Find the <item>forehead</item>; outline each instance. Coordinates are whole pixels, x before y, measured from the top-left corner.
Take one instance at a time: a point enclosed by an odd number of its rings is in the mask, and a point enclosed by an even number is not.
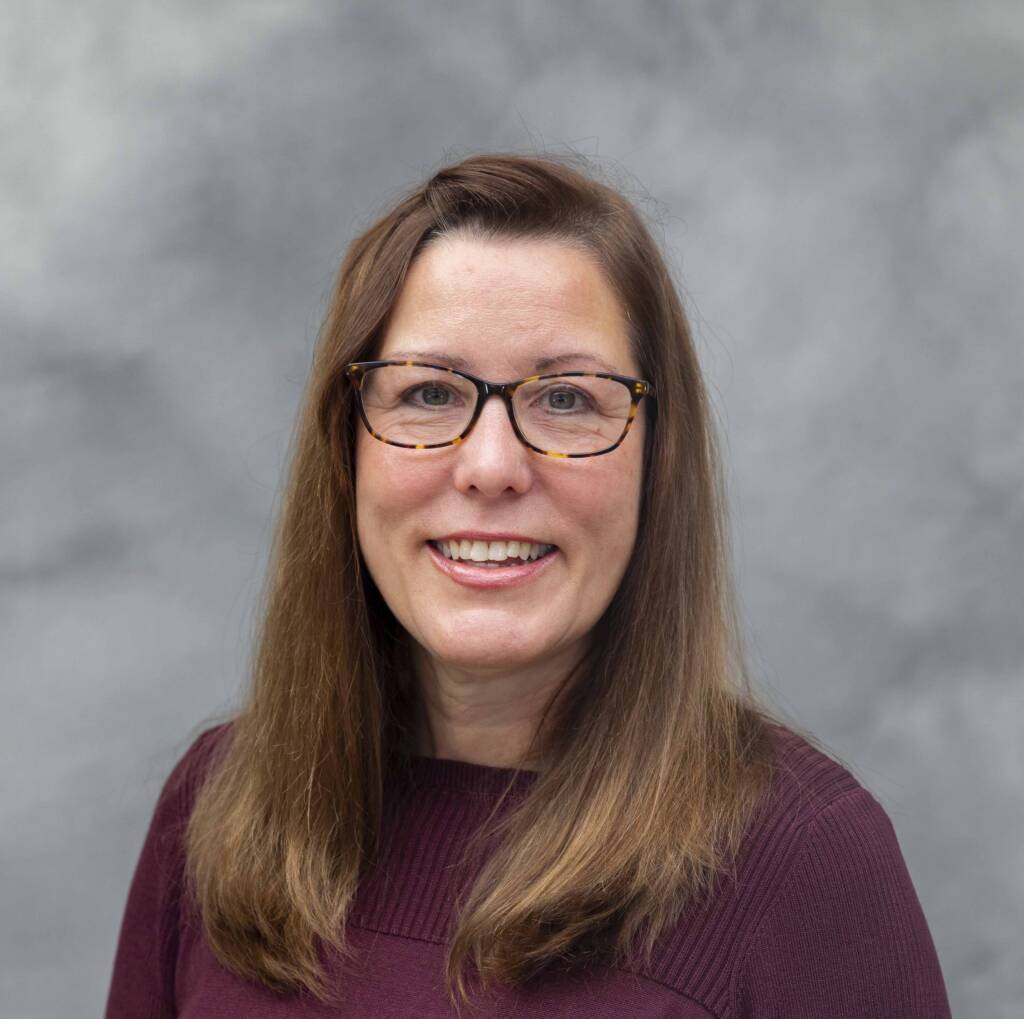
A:
[[[413,263],[391,315],[379,353],[381,358],[406,357],[428,360],[421,354],[443,355],[455,366],[485,372],[531,372],[538,362],[558,358],[558,367],[573,368],[567,354],[579,355],[579,367],[632,374],[637,370],[629,343],[628,325],[620,301],[591,255],[565,243],[548,239],[486,239],[447,237],[434,242]]]

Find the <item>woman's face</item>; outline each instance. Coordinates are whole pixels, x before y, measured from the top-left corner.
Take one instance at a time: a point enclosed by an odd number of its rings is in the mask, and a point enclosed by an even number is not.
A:
[[[616,591],[632,553],[638,524],[645,426],[644,403],[623,443],[609,454],[575,459],[550,458],[530,450],[515,436],[500,397],[490,397],[467,438],[456,446],[419,450],[388,446],[358,426],[356,452],[357,529],[362,553],[373,580],[398,621],[436,663],[475,673],[501,673],[559,658],[573,661]],[[606,370],[638,377],[622,308],[594,261],[581,251],[553,240],[484,240],[444,237],[423,251],[411,267],[377,356],[443,363],[459,357],[468,371],[490,381],[511,381],[535,374],[538,360],[564,354],[578,355],[546,370]],[[446,568],[448,562],[427,542],[463,532],[519,535],[558,546],[527,578],[499,586],[479,586],[455,579]],[[504,569],[462,565],[485,583],[496,582]]]

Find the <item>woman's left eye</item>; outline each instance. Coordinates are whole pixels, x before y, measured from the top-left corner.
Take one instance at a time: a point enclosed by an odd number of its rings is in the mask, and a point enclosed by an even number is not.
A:
[[[562,388],[550,390],[544,394],[546,399],[553,398],[560,402],[554,403],[549,402],[549,406],[562,410],[574,409],[579,405],[581,400],[586,402],[586,395],[578,390],[573,388]]]

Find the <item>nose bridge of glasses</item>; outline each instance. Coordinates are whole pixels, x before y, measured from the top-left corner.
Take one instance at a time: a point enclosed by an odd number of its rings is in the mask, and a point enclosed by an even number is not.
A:
[[[483,383],[479,391],[479,398],[477,412],[474,416],[474,427],[486,410],[492,397],[497,397],[499,404],[503,405],[504,409],[500,408],[495,412],[507,420],[514,418],[512,399],[515,383],[492,383],[481,380]]]
[[[505,394],[512,395],[518,382],[491,382],[484,380],[480,380],[483,399],[487,399],[490,395],[497,395],[503,398]]]

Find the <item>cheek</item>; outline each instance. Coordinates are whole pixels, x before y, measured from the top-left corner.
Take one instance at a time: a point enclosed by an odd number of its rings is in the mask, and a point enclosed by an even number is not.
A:
[[[357,524],[360,541],[365,542],[380,534],[401,537],[422,515],[421,511],[439,489],[438,468],[429,462],[429,458],[411,462],[407,451],[380,442],[368,435],[357,440],[355,477]]]
[[[560,498],[595,555],[595,561],[605,561],[607,557],[619,558],[628,557],[635,541],[639,504],[639,471],[627,456],[617,462],[613,453],[606,458],[595,458],[590,470],[574,475],[561,490]],[[607,463],[596,463],[606,459]]]

